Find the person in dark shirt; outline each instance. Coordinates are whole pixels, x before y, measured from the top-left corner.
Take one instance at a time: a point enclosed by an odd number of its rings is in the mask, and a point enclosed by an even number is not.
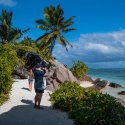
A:
[[[34,88],[36,93],[35,98],[34,97],[35,103],[34,108],[40,109],[40,105],[43,93],[44,93],[43,81],[43,77],[47,77],[48,76],[48,72],[46,70],[42,70],[41,67],[42,66],[38,63],[33,71],[35,81],[34,86]]]

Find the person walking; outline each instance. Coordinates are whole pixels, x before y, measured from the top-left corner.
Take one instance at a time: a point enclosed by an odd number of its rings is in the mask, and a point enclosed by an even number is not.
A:
[[[41,65],[42,64],[38,63],[33,71],[35,82],[34,83],[34,87],[36,94],[34,99],[35,101],[34,108],[40,109],[40,106],[41,100],[44,92],[43,83],[44,85],[43,81],[43,77],[47,77],[48,75],[47,69],[43,70],[41,67]]]
[[[28,69],[28,80],[29,86],[29,90],[32,91],[32,87],[33,81],[34,77],[33,79],[33,74],[32,69]]]

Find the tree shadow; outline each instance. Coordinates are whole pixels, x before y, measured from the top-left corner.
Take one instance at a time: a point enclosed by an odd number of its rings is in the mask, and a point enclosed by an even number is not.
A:
[[[22,87],[24,88],[20,88],[28,91],[30,91],[29,88]]]
[[[0,115],[0,125],[38,125],[36,124],[41,125],[73,125],[73,121],[70,119],[68,119],[68,117],[67,113],[59,111],[60,110],[55,110],[51,107],[41,105],[45,109],[38,109],[34,108],[34,105],[32,101],[31,100],[27,100],[23,99],[20,101],[26,105],[21,105],[13,107],[11,110]]]

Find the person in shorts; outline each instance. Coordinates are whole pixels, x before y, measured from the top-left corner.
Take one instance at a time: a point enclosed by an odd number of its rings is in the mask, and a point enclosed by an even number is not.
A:
[[[33,76],[32,69],[29,69],[28,72],[28,78],[29,88],[30,92],[32,90],[33,78],[34,80]]]
[[[47,77],[48,75],[49,74],[45,71],[41,69],[41,65],[38,63],[33,71],[35,81],[34,84],[34,88],[36,93],[35,98],[34,97],[35,103],[34,108],[40,109],[40,105],[42,97],[44,92],[43,83],[43,77]]]

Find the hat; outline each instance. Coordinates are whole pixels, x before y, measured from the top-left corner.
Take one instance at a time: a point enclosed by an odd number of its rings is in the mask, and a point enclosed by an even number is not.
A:
[[[42,61],[41,63],[41,67],[47,67],[47,65],[45,61]]]
[[[42,67],[41,66],[40,62],[39,64],[38,62],[35,67],[38,68]]]

